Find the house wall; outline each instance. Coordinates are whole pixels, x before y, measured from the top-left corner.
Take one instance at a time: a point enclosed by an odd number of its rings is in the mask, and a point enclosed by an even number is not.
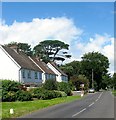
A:
[[[62,82],[61,75],[61,73],[57,70],[49,63],[47,64],[50,69],[57,75],[56,78],[57,83],[58,82]]]
[[[20,67],[19,64],[18,66],[16,62],[15,64],[15,62],[4,50],[0,45],[0,79],[4,79],[13,80],[19,82],[19,71]]]
[[[23,69],[20,70],[20,80],[21,80],[21,82],[26,84],[27,83],[27,84],[38,84],[38,83],[42,83],[42,72],[34,71],[33,70]],[[35,73],[35,72],[37,72]],[[36,74],[36,75],[35,74]]]

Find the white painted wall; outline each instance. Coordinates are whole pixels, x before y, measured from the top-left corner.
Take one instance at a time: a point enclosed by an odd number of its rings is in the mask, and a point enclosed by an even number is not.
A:
[[[13,80],[19,82],[19,72],[20,66],[19,66],[9,58],[10,56],[8,58],[7,52],[6,54],[2,47],[1,45],[0,47],[0,79],[4,79]]]
[[[48,67],[57,75],[56,78],[57,83],[58,82],[62,82],[61,75],[61,73],[49,63],[47,63]]]

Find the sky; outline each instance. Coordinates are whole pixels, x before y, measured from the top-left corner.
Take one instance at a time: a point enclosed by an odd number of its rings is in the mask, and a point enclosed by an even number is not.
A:
[[[3,2],[2,5],[2,23],[0,26],[0,44],[5,44],[9,43],[13,41],[20,42],[25,42],[29,44],[33,47],[38,44],[42,41],[48,39],[56,39],[62,41],[70,45],[69,53],[73,56],[71,58],[65,61],[65,63],[70,62],[74,60],[81,60],[81,57],[86,53],[94,51],[95,52],[99,52],[109,58],[110,64],[109,72],[112,73],[114,72],[114,13],[115,15],[114,8],[114,2]]]

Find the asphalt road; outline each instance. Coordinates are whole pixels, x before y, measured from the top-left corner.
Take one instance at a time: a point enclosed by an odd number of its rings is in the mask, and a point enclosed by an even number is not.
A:
[[[86,95],[86,96],[79,100],[75,100],[75,101],[69,103],[65,103],[57,105],[47,108],[37,111],[21,117],[19,118],[114,118],[114,98],[110,91],[103,91],[105,92],[100,92]]]

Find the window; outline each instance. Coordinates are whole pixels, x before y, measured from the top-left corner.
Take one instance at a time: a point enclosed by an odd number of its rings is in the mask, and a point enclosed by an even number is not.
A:
[[[25,70],[23,70],[22,73],[22,77],[25,78]]]
[[[39,72],[39,79],[42,80],[42,74],[43,73]]]
[[[35,74],[35,79],[38,79],[38,75],[36,71]]]
[[[29,69],[28,74],[28,78],[31,78],[31,71]]]

